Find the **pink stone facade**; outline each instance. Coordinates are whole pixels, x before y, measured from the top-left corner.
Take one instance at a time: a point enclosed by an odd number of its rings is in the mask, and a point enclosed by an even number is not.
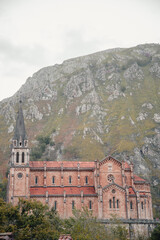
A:
[[[15,205],[17,204],[19,198],[35,199],[42,202],[44,204],[48,204],[50,208],[54,207],[59,214],[61,218],[68,218],[73,215],[73,209],[81,209],[86,206],[93,214],[93,215],[100,219],[107,219],[115,215],[119,218],[126,219],[152,219],[152,200],[149,183],[145,180],[133,174],[133,165],[125,162],[121,162],[111,157],[107,157],[101,161],[87,162],[74,162],[41,161],[28,161],[25,159],[24,163],[21,162],[17,163],[13,161],[13,163],[10,168],[9,177],[9,188],[8,201]],[[27,149],[22,150],[27,154]]]

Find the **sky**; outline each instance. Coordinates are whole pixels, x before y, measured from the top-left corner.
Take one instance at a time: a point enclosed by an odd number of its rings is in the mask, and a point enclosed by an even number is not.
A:
[[[64,60],[116,47],[126,48],[135,46],[139,44],[150,43],[160,43],[160,33],[159,29],[160,19],[160,0],[0,0],[0,101],[5,98],[10,97],[24,84],[27,78],[33,75],[33,73],[46,66],[57,64],[61,64]]]

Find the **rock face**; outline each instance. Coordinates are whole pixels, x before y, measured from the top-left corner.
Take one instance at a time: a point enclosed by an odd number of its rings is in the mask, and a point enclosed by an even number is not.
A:
[[[8,142],[13,136],[13,127],[15,124],[16,113],[20,96],[23,102],[23,106],[27,132],[29,138],[32,142],[31,147],[35,146],[35,141],[37,135],[51,136],[54,146],[47,146],[45,153],[47,158],[53,160],[92,160],[97,158],[102,159],[106,155],[110,154],[119,159],[123,159],[127,161],[133,161],[135,165],[135,171],[150,180],[153,186],[153,194],[159,194],[160,178],[160,110],[159,106],[160,100],[160,46],[157,44],[146,44],[128,49],[113,49],[65,61],[61,64],[43,68],[28,78],[26,82],[17,93],[13,96],[0,102],[0,146],[1,164],[7,162],[9,153]]]

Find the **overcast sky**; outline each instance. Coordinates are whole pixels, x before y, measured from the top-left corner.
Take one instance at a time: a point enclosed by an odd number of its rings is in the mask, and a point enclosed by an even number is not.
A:
[[[111,48],[120,47],[130,47],[145,43],[160,43],[160,0],[0,0],[0,100],[13,95],[25,82],[28,77],[41,68],[49,65],[53,65],[57,63],[61,63],[65,60],[71,58],[84,55]]]

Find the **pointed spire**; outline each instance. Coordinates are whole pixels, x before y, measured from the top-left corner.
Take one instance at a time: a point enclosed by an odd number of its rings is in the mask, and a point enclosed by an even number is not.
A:
[[[24,120],[22,106],[22,102],[20,99],[19,105],[19,109],[17,115],[16,124],[13,140],[14,142],[16,139],[17,143],[17,146],[21,145],[20,146],[22,147],[26,146],[25,141],[26,139],[27,141],[27,136],[26,134]]]

